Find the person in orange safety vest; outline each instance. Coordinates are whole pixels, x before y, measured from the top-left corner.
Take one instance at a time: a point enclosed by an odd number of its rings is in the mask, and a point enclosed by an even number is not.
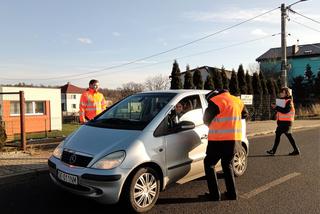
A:
[[[277,105],[273,104],[271,106],[277,113],[277,127],[276,132],[275,130],[276,135],[273,147],[272,149],[267,151],[268,154],[273,155],[275,154],[278,146],[280,142],[280,138],[283,133],[287,136],[288,139],[294,150],[288,155],[299,155],[300,153],[299,149],[296,144],[292,136],[292,124],[294,120],[295,112],[295,110],[291,95],[289,89],[290,88],[284,87],[280,89],[280,98],[285,100],[285,107],[275,106]]]
[[[210,200],[217,201],[221,200],[221,194],[218,186],[217,177],[215,169],[215,166],[221,158],[221,163],[224,174],[224,177],[227,191],[224,196],[231,200],[236,200],[238,199],[235,183],[233,165],[232,161],[235,153],[236,145],[242,141],[242,130],[241,119],[247,117],[248,113],[243,103],[239,98],[232,95],[226,90],[217,90],[212,92],[211,92],[206,96],[208,103],[208,107],[205,111],[203,121],[209,127],[208,142],[204,163],[205,173],[209,191],[205,196]]]
[[[84,123],[92,119],[101,112],[106,109],[107,104],[105,99],[102,93],[98,92],[99,86],[99,81],[94,79],[89,81],[89,88],[84,92],[82,94],[80,100],[80,112],[79,110],[80,123]]]

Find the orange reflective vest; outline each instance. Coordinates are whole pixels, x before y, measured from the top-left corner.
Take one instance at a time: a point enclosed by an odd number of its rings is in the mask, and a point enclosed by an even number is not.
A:
[[[292,99],[285,99],[285,103],[288,104],[286,103],[291,102],[291,107],[290,112],[286,113],[286,114],[279,112],[277,112],[277,120],[280,121],[294,121],[295,111],[294,105],[292,101],[290,100]]]
[[[96,91],[92,89],[87,89],[84,93],[83,91],[80,101],[80,112],[79,110],[80,122],[82,123],[86,121],[86,120],[90,120],[103,111],[106,107],[106,101],[102,93]]]
[[[244,105],[242,101],[238,98],[231,95],[228,91],[218,95],[211,98],[210,100],[215,103],[218,107],[220,112],[211,122],[209,126],[209,130],[208,139],[210,141],[222,141],[233,140],[238,141],[242,139],[242,134],[241,115]]]

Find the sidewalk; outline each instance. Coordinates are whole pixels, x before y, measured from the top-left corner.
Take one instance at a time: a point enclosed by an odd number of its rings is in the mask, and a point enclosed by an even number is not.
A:
[[[52,153],[53,149],[47,150],[35,150],[24,153],[20,151],[12,152],[0,153],[0,180],[6,180],[10,179],[15,176],[37,173],[39,173],[47,170],[47,160]],[[269,134],[274,133],[276,126],[276,121],[257,121],[251,122],[251,121],[247,123],[247,134],[249,138],[255,136]],[[305,128],[320,127],[320,120],[298,120],[294,122],[293,130]]]

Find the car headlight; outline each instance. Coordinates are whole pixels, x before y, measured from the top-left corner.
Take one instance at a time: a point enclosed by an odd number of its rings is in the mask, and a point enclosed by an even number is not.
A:
[[[53,156],[56,158],[61,159],[61,157],[62,155],[64,142],[61,142],[55,149],[53,152]]]
[[[119,151],[110,154],[102,158],[95,163],[91,168],[102,169],[112,169],[118,167],[123,161],[125,157],[125,152],[123,151]]]

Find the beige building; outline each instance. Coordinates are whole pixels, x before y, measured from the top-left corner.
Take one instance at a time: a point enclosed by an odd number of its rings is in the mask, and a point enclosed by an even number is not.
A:
[[[25,99],[25,127],[27,133],[48,131],[55,130],[62,130],[61,101],[61,95],[60,88],[48,88],[26,87],[14,87],[0,86],[0,92],[4,93],[9,92],[16,92],[23,91]],[[20,111],[19,94],[0,94],[0,118],[1,122],[5,125],[6,132],[8,136],[15,134],[20,133]]]

